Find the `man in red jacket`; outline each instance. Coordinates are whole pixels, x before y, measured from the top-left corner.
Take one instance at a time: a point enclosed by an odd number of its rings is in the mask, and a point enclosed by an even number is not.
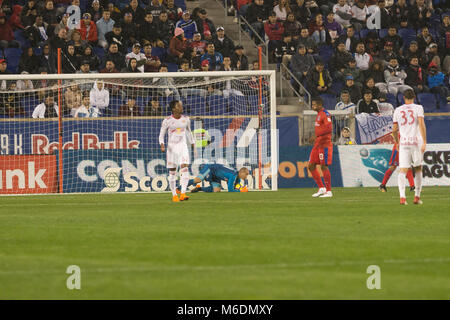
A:
[[[11,42],[14,40],[14,34],[9,22],[7,22],[5,14],[2,11],[0,14],[0,47],[3,49],[9,47]]]
[[[274,60],[274,53],[275,49],[279,44],[283,38],[284,28],[282,23],[277,21],[277,17],[275,13],[276,12],[271,12],[269,16],[269,20],[264,24],[264,29],[266,34],[269,39],[268,47],[270,59],[272,63]]]
[[[319,197],[323,198],[328,197],[332,197],[331,186],[331,175],[328,166],[332,164],[333,145],[332,144],[332,124],[331,115],[323,107],[323,101],[321,97],[312,98],[312,109],[318,113],[315,122],[315,139],[314,146],[311,152],[308,167],[315,181],[319,187],[319,191],[312,196],[315,197]],[[325,184],[325,188],[317,168],[315,167],[320,164]]]
[[[79,33],[80,32],[82,40],[84,40],[88,41],[91,45],[95,46],[97,44],[98,40],[98,36],[96,24],[91,20],[91,16],[89,13],[85,13],[84,15],[83,13],[82,19],[80,22],[80,28],[78,28]]]

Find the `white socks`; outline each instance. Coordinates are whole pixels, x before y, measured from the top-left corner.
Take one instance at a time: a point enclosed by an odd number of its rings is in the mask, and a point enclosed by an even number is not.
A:
[[[402,172],[399,172],[398,177],[398,185],[400,196],[400,198],[406,198],[405,194],[406,178],[406,174]],[[417,186],[416,187],[417,189]]]
[[[415,196],[420,197],[421,190],[422,186],[422,171],[417,171],[416,170],[414,179],[415,185]]]
[[[170,169],[168,179],[170,188],[172,192],[173,196],[175,196],[177,195],[176,190],[176,179],[177,179],[176,174],[177,172],[175,170],[171,171]]]
[[[180,169],[181,175],[180,181],[181,185],[181,192],[182,194],[186,193],[187,187],[189,180],[190,176],[189,174],[189,170],[187,167]]]

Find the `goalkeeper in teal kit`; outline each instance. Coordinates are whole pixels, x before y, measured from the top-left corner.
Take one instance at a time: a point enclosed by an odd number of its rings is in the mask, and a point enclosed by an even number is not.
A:
[[[198,186],[194,188],[191,192],[197,192],[201,191],[206,192],[218,192],[222,191],[221,182],[226,180],[228,188],[228,192],[246,192],[248,191],[247,187],[237,188],[235,187],[240,184],[239,181],[240,179],[244,180],[248,177],[249,173],[248,169],[244,167],[237,171],[235,170],[220,164],[204,164],[200,171],[199,176],[193,179],[190,179],[187,186],[196,185],[202,182],[202,181],[206,181],[210,183],[210,186],[206,187],[202,187]]]

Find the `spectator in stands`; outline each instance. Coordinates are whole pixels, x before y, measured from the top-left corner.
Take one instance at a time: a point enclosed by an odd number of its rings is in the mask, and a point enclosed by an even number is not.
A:
[[[173,22],[169,20],[168,21],[168,16],[167,12],[163,12],[159,15],[158,24],[158,38],[157,45],[160,47],[168,47],[173,34],[174,34],[175,26]]]
[[[151,12],[146,12],[145,15],[144,21],[140,24],[139,31],[139,36],[138,34],[139,41],[143,43],[147,41],[151,43],[153,45],[155,45],[158,38],[158,25],[156,21],[154,21],[154,18]]]
[[[363,89],[364,91],[369,90],[372,92],[372,97],[374,100],[378,100],[379,98],[381,93],[378,87],[375,86],[375,82],[373,78],[370,77],[365,79],[364,87]]]
[[[157,96],[167,97],[171,96],[172,97],[176,100],[181,100],[180,94],[174,84],[174,82],[172,78],[153,78],[153,82],[154,90],[155,91],[152,96],[158,95]],[[166,64],[161,64],[160,69],[159,67],[159,72],[163,73],[167,73],[168,72],[168,68]]]
[[[122,24],[122,33],[124,37],[125,41],[124,46],[125,44],[125,48],[127,48],[137,41],[137,39],[139,35],[137,26],[133,19],[134,19],[132,13],[128,12],[123,15],[124,16]]]
[[[286,67],[289,66],[290,60],[291,62],[292,57],[296,52],[296,44],[293,40],[291,35],[289,34],[284,34],[283,36],[283,40],[275,49],[275,55],[278,64],[283,63]]]
[[[97,108],[100,114],[104,115],[108,115],[110,114],[110,110],[108,109],[110,98],[109,92],[105,87],[103,82],[101,81],[95,81],[94,85],[89,94],[90,99],[90,103],[93,107]]]
[[[111,48],[111,44],[116,44],[117,46],[118,51],[122,53],[123,54],[127,52],[127,47],[126,40],[122,32],[122,24],[119,22],[115,22],[112,31],[106,33],[105,36],[106,41],[108,42],[109,48]]]
[[[269,58],[269,62],[274,63],[274,56],[275,48],[280,45],[283,38],[284,28],[282,23],[277,21],[277,17],[275,12],[270,12],[268,21],[264,24],[264,28],[266,36],[269,40],[268,44]]]
[[[378,101],[378,107],[381,114],[386,115],[392,116],[394,112],[394,108],[392,104],[387,101],[387,98],[385,93],[380,93],[380,95]]]
[[[121,70],[126,67],[124,55],[120,52],[119,53],[118,45],[115,43],[110,43],[108,52],[105,56],[105,61],[106,61],[110,60],[114,62],[114,65],[117,70]]]
[[[366,5],[364,0],[356,0],[353,5],[351,9],[352,14],[353,18],[352,17],[351,21],[356,28],[358,30],[362,30],[361,29],[366,27],[367,16],[369,15],[368,9]]]
[[[379,57],[383,62],[386,67],[388,65],[391,58],[393,57],[397,57],[397,56],[394,51],[394,46],[392,42],[388,41],[386,42],[385,43],[384,48],[381,52],[379,56]]]
[[[78,107],[76,108],[74,113],[73,116],[75,118],[83,118],[94,117],[98,117],[99,113],[99,112],[98,108],[92,106],[90,100],[90,96],[89,92],[85,92],[83,93],[82,104]]]
[[[188,48],[188,44],[187,41],[184,36],[184,32],[182,28],[176,28],[174,32],[174,35],[170,41],[169,51],[169,55],[171,56],[173,62],[178,63],[184,56]]]
[[[151,97],[151,98],[148,102],[146,107],[143,112],[143,116],[163,116],[163,110],[161,106],[157,97],[155,96],[156,97]]]
[[[0,59],[0,76],[12,74],[7,70],[7,60],[5,59]],[[0,90],[1,90],[5,91],[7,89],[7,85],[5,80],[3,80],[0,84]]]
[[[328,12],[326,16],[326,20],[324,24],[326,29],[327,29],[331,39],[331,43],[334,43],[342,33],[342,29],[341,25],[337,22],[335,21],[335,17],[333,12],[331,11],[329,12]]]
[[[205,32],[209,32],[213,39],[216,33],[216,29],[213,22],[207,17],[207,13],[205,9],[200,9],[198,12],[198,16],[195,20],[198,32],[200,33],[203,39],[205,39]]]
[[[355,52],[357,44],[359,43],[359,41],[355,36],[355,29],[352,25],[348,27],[347,27],[344,34],[339,37],[337,42],[336,43],[344,42],[347,51],[352,53]]]
[[[264,39],[264,21],[268,19],[269,13],[267,8],[264,4],[264,0],[255,0],[248,8],[246,14],[246,20],[261,38]],[[252,38],[253,36],[257,45],[260,41],[256,36],[252,34]]]
[[[207,48],[207,52],[201,57],[201,61],[208,60],[209,62],[210,71],[218,71],[220,68],[223,62],[223,57],[220,53],[216,52],[215,51],[215,47],[213,43],[208,43]]]
[[[309,29],[305,26],[303,26],[301,30],[299,40],[298,38],[297,43],[298,45],[303,44],[307,50],[308,53],[312,55],[313,54],[317,53],[317,45],[316,45],[314,40],[309,36]]]
[[[147,13],[152,13],[149,11],[147,11],[143,9],[143,8],[139,6],[138,0],[132,0],[129,2],[129,6],[124,9],[122,13],[125,15],[127,13],[131,13],[132,17],[133,17],[133,21],[138,28],[144,23],[144,20]]]
[[[46,0],[44,8],[40,11],[40,15],[42,15],[44,22],[48,24],[48,28],[47,33],[48,35],[52,35],[55,28],[58,23],[56,10],[54,6],[53,0]]]
[[[429,92],[429,88],[425,85],[426,83],[426,76],[425,71],[419,64],[419,60],[416,56],[411,56],[409,65],[406,69],[406,74],[407,76],[405,80],[405,84],[413,88],[416,94]]]
[[[92,47],[90,45],[86,45],[84,49],[83,54],[80,59],[89,61],[90,70],[97,72],[99,69],[100,65],[100,61],[98,57],[94,52]]]
[[[115,21],[115,23],[119,23],[122,19],[122,14],[119,8],[116,7],[115,4],[110,1],[109,2],[107,8],[111,15],[111,19]]]
[[[338,145],[355,145],[356,143],[356,141],[355,140],[351,138],[351,132],[349,128],[348,127],[344,127],[341,131],[341,135],[338,142]]]
[[[69,19],[69,14],[65,13],[61,18],[60,22],[57,24],[54,30],[54,34],[57,35],[58,35],[61,29],[65,29],[66,31],[66,41],[70,41],[71,39],[73,30],[69,29],[68,25]]]
[[[33,90],[34,88],[33,82],[30,80],[25,80],[21,79],[16,82],[16,89],[19,91],[26,91]],[[30,73],[26,71],[22,71],[21,74],[26,75],[27,75]]]
[[[94,0],[91,5],[87,11],[91,16],[93,22],[94,21],[96,23],[102,18],[103,12],[103,8],[98,0]]]
[[[232,65],[235,70],[248,70],[249,66],[248,61],[248,57],[244,54],[244,50],[243,46],[239,44],[235,48],[234,53],[231,57],[232,61]]]
[[[405,19],[408,17],[409,11],[410,10],[407,4],[406,5],[406,0],[399,0],[394,4],[392,5],[390,9],[391,13],[392,21],[398,24],[398,23],[401,19]]]
[[[365,39],[365,46],[366,50],[370,55],[374,57],[378,57],[380,53],[381,48],[381,44],[377,31],[373,30],[370,30]]]
[[[408,19],[411,24],[417,29],[418,29],[427,25],[428,25],[430,18],[432,13],[430,9],[425,5],[424,0],[416,0],[415,4],[412,6],[408,13]]]
[[[450,72],[450,13],[448,14],[444,14],[442,20],[442,24],[440,27],[440,34],[441,44],[440,46],[442,50],[441,51],[442,58],[443,62],[443,70],[445,74],[449,74]]]
[[[289,12],[287,16],[286,20],[283,25],[285,34],[287,34],[291,35],[292,39],[295,41],[299,38],[302,26],[300,22],[297,21],[293,12]]]
[[[362,70],[356,67],[356,61],[354,57],[353,57],[349,60],[347,68],[344,71],[344,75],[348,76],[349,75],[353,76],[354,84],[361,90],[362,90],[364,79],[364,75]]]
[[[351,101],[356,101],[358,102],[361,98],[361,88],[355,85],[355,83],[354,79],[352,75],[347,75],[345,78],[345,86],[344,84],[343,90],[345,90],[349,92]]]
[[[285,21],[289,12],[291,12],[291,9],[289,4],[289,0],[279,0],[277,5],[273,7],[273,11],[275,12],[276,16],[279,21]]]
[[[158,72],[161,62],[158,56],[156,56],[152,55],[152,46],[148,41],[144,46],[144,52],[146,61],[144,67],[144,72]]]
[[[425,60],[425,64],[427,67],[432,64],[434,63],[437,67],[439,72],[440,70],[441,72],[441,61],[440,57],[438,53],[438,47],[436,43],[431,43],[426,50],[426,54],[424,56]]]
[[[420,52],[418,48],[418,44],[417,41],[411,41],[409,45],[409,47],[406,51],[404,55],[406,61],[411,61],[409,60],[413,57],[418,57],[419,61],[419,63],[421,66],[426,68],[427,67],[426,63],[426,59],[424,53]]]
[[[37,7],[36,0],[29,0],[26,5],[22,8],[21,17],[21,21],[24,28],[31,27],[35,22],[37,14]]]
[[[331,44],[331,38],[327,28],[326,28],[324,23],[322,14],[318,13],[315,17],[313,21],[309,24],[309,33],[310,35],[317,45],[326,44]]]
[[[389,64],[384,72],[385,79],[389,93],[396,95],[399,92],[403,93],[406,89],[413,89],[409,86],[404,84],[404,80],[406,79],[406,72],[399,66],[397,58],[393,57],[389,60]]]
[[[380,25],[382,29],[384,29],[388,28],[391,24],[391,17],[390,12],[386,7],[386,1],[384,0],[378,0],[378,6],[380,14]]]
[[[118,115],[122,117],[133,117],[140,116],[139,112],[139,108],[136,104],[136,100],[134,96],[130,95],[131,96],[128,96],[126,104],[120,107]]]
[[[112,32],[113,30],[113,26],[115,25],[115,21],[111,18],[111,14],[109,10],[104,10],[102,14],[102,18],[97,21],[96,24],[98,35],[98,45],[103,48],[106,49],[108,45],[108,42],[105,36],[108,32]]]
[[[190,19],[190,12],[186,10],[186,11],[183,12],[182,17],[176,24],[176,27],[179,28],[183,29],[185,38],[188,39],[192,39],[194,33],[198,32],[198,30],[196,22]]]
[[[290,69],[295,77],[301,82],[305,80],[309,70],[311,70],[314,66],[314,61],[313,57],[309,54],[307,52],[305,45],[300,44],[297,49],[296,53],[292,58],[290,62]],[[296,88],[297,91],[300,88]]]
[[[340,101],[336,104],[335,109],[336,110],[347,110],[353,113],[356,113],[356,105],[352,102],[350,98],[350,94],[348,90],[342,90],[340,96]]]
[[[332,79],[328,70],[324,69],[324,63],[319,60],[314,67],[309,70],[306,77],[307,85],[310,92],[314,97],[321,94],[329,93],[331,92],[330,88],[332,84]]]
[[[123,72],[121,73],[138,73],[143,72],[139,69],[138,64],[138,62],[136,58],[130,58],[127,63],[127,67],[121,71]]]
[[[23,34],[29,40],[32,47],[37,47],[41,46],[49,39],[47,31],[47,28],[48,24],[44,22],[42,16],[38,15],[35,19],[35,23],[30,27],[25,30]]]
[[[114,61],[110,59],[107,59],[105,62],[105,68],[101,69],[100,72],[101,73],[119,73],[119,71],[120,70],[116,69]]]
[[[294,5],[292,7],[292,12],[294,15],[297,21],[299,21],[302,25],[306,25],[308,21],[311,16],[311,13],[305,2],[305,0],[296,0]]]
[[[75,55],[79,57],[83,54],[83,49],[88,43],[87,41],[83,40],[82,41],[81,34],[78,30],[73,30],[72,34],[72,38],[70,42],[69,40],[69,43],[74,45],[75,51]]]
[[[53,118],[58,117],[58,106],[54,100],[54,98],[52,94],[48,94],[45,98],[43,103],[40,104],[36,106],[32,114],[32,118]]]
[[[125,56],[126,62],[126,63],[129,67],[129,63],[130,59],[134,58],[136,60],[137,64],[137,68],[140,72],[144,72],[144,67],[146,62],[146,58],[145,54],[141,52],[141,47],[140,43],[137,42],[133,44],[132,51]]]
[[[161,13],[166,11],[165,7],[163,6],[159,0],[151,0],[151,3],[147,6],[146,11],[147,11],[151,12],[154,17],[159,16]]]
[[[67,30],[65,29],[60,29],[58,35],[50,40],[50,43],[52,48],[56,53],[58,48],[62,49],[62,50],[66,48],[68,42],[67,39]]]
[[[337,5],[336,3],[333,7],[333,11],[335,15],[334,19],[344,27],[348,27],[351,25],[350,21],[352,17],[351,7],[348,5],[347,0],[338,0]]]
[[[417,37],[417,41],[419,48],[420,51],[425,51],[431,43],[434,43],[435,41],[429,32],[429,30],[427,26],[425,26],[421,28],[421,32]]]
[[[363,99],[359,100],[357,107],[358,113],[366,113],[370,114],[375,113],[380,113],[378,107],[377,102],[373,100],[372,93],[370,90],[365,90],[364,93]]]
[[[356,63],[357,68],[364,71],[369,69],[370,64],[372,63],[373,59],[371,55],[365,52],[365,46],[363,42],[359,42],[356,48],[356,52],[354,56]]]
[[[20,103],[19,97],[16,91],[17,86],[15,81],[8,81],[6,85],[7,91],[1,94],[0,95],[0,113],[8,116],[11,118],[18,116],[24,116],[25,112]]]
[[[19,71],[20,73],[24,71],[28,72],[28,73],[32,74],[36,72],[38,67],[39,67],[39,57],[35,55],[34,51],[32,47],[27,47],[29,48],[24,48],[21,57],[19,61]]]
[[[397,33],[397,28],[394,26],[390,26],[388,29],[388,34],[383,38],[382,39],[381,44],[384,48],[387,42],[389,42],[393,44],[393,52],[397,55],[398,55],[402,53],[403,44],[403,40]]]
[[[194,51],[196,55],[203,55],[206,51],[206,41],[202,40],[201,35],[198,31],[197,33],[195,33],[192,41],[190,42],[189,43],[189,48],[190,48]]]
[[[450,102],[450,90],[446,87],[444,82],[445,76],[442,72],[439,72],[437,66],[433,64],[429,67],[427,81],[428,79],[428,85],[432,93],[438,94],[448,102]]]
[[[69,44],[66,48],[62,54],[62,72],[66,74],[75,73],[76,73],[79,68],[79,59],[75,54],[75,49],[73,44]]]
[[[165,9],[168,15],[168,19],[174,23],[176,23],[176,21],[178,21],[182,14],[182,9],[179,7],[175,5],[175,1],[173,0],[167,0],[165,4]],[[199,28],[198,24],[197,25]]]
[[[82,19],[79,24],[79,27],[76,29],[80,32],[81,38],[82,40],[87,41],[92,45],[96,45],[98,41],[97,27],[96,26],[95,22],[91,20],[91,16],[89,13],[85,13],[84,15],[83,13]]]
[[[352,56],[346,49],[344,42],[339,42],[336,47],[336,51],[331,58],[329,62],[329,68],[332,75],[334,79],[340,81],[344,80],[345,70],[348,66],[348,64],[353,58]]]
[[[13,30],[10,25],[6,20],[6,16],[2,11],[0,14],[0,49],[4,49],[10,47],[20,47],[20,44],[16,41],[14,39],[14,35]]]
[[[42,53],[39,58],[40,59],[39,66],[44,67],[45,67],[48,72],[48,73],[52,74],[57,73],[57,58],[54,53],[53,53],[49,44],[45,44],[42,49]]]
[[[212,38],[212,42],[214,43],[215,49],[216,51],[220,53],[224,56],[231,56],[231,55],[234,51],[234,43],[232,39],[228,37],[225,33],[225,29],[221,26],[219,26],[216,30],[216,34],[214,34]]]

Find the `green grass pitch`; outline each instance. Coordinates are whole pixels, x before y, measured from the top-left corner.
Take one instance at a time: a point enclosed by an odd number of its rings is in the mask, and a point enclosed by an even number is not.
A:
[[[412,205],[412,193],[408,193],[409,206],[399,206],[397,188],[390,188],[385,195],[374,188],[335,188],[333,199],[312,199],[313,189],[286,189],[274,192],[194,194],[187,203],[171,203],[169,194],[137,194],[0,197],[0,299],[411,299],[450,299],[450,187],[423,188],[423,206]],[[67,290],[66,285],[66,269],[70,264],[81,267],[81,290]],[[381,290],[369,290],[366,285],[368,265],[378,265],[381,270]]]

